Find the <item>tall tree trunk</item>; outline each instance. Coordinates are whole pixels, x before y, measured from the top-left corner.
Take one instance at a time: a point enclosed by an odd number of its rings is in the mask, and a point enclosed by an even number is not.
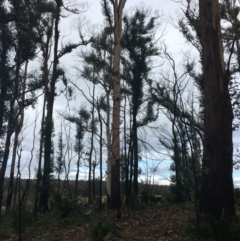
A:
[[[31,151],[31,157],[29,161],[28,168],[28,178],[26,182],[26,187],[22,195],[22,204],[26,205],[27,200],[31,184],[31,166],[33,158],[34,151],[35,147],[36,135],[37,117],[38,117],[36,112],[36,116],[34,124],[33,137],[33,143]]]
[[[127,152],[127,128],[126,117],[126,113],[127,99],[125,94],[124,99],[125,102],[124,107],[124,118],[123,116],[124,120],[124,159],[125,175],[125,196],[129,195],[128,194],[129,178],[129,158]]]
[[[46,43],[42,43],[41,48],[41,49],[43,53],[43,80],[45,93],[43,103],[42,115],[41,126],[40,145],[39,146],[39,156],[38,160],[37,177],[35,191],[34,197],[34,201],[33,214],[36,219],[38,208],[40,205],[39,201],[40,199],[41,192],[40,187],[42,184],[42,160],[43,152],[44,132],[44,126],[45,114],[47,98],[48,90],[49,75],[48,62],[50,54],[51,48],[50,46],[52,37],[53,27],[54,20],[52,18],[51,25],[49,32],[50,34],[47,35]]]
[[[7,58],[7,53],[8,49],[7,40],[8,42],[6,31],[6,26],[4,22],[3,21],[0,25],[1,39],[2,49],[0,59],[0,73],[1,71],[0,81],[1,85],[0,90],[0,135],[4,134],[2,129],[4,116],[5,108],[5,102],[7,94],[7,88],[9,79],[9,75],[7,69],[6,70]]]
[[[8,119],[7,133],[5,143],[4,153],[3,156],[2,165],[0,171],[0,217],[1,215],[1,211],[3,195],[4,180],[6,169],[10,151],[11,137],[14,132],[15,123],[13,123],[17,120],[14,120],[13,115],[14,117],[14,106],[18,95],[19,87],[19,75],[20,69],[19,54],[17,54],[16,69],[16,77],[14,83],[14,89],[12,98],[10,102],[10,107]]]
[[[100,132],[99,134],[100,138],[99,142],[100,148],[99,146],[100,150],[100,181],[99,186],[100,184],[99,191],[100,203],[102,203],[102,170],[103,172],[102,167],[102,161],[103,157],[102,153],[103,139],[103,130],[102,126],[103,128],[102,118],[100,110],[100,109],[99,105],[97,108],[98,112],[98,117],[100,125]]]
[[[9,209],[11,206],[12,196],[13,192],[14,174],[15,164],[16,160],[16,156],[18,145],[18,138],[20,133],[22,129],[24,118],[24,108],[22,108],[21,112],[20,116],[21,115],[19,126],[17,128],[15,132],[14,143],[13,150],[11,167],[9,181],[7,198],[6,205],[6,209]],[[25,66],[24,78],[23,87],[22,103],[24,103],[25,99],[25,88],[26,84],[27,74],[28,61],[26,61]]]
[[[46,95],[44,96],[43,107],[42,115],[41,126],[41,134],[40,139],[39,156],[38,160],[37,177],[35,190],[34,201],[33,214],[35,218],[36,218],[38,210],[38,207],[40,195],[40,187],[42,176],[42,163],[43,145],[43,141],[44,137],[43,133],[44,129],[45,109],[46,105]]]
[[[136,117],[137,119],[137,114],[138,106],[135,105],[136,103],[134,104],[133,108],[135,108],[135,110],[133,110],[133,118],[132,133],[131,131],[133,138],[132,136],[133,145],[132,143],[133,148],[134,156],[133,154],[134,161],[133,180],[133,189],[134,195],[138,196],[138,143],[137,126],[137,122]],[[138,101],[138,96],[137,99]]]
[[[57,66],[59,61],[58,56],[59,29],[60,13],[60,9],[62,5],[62,1],[56,1],[57,9],[56,8],[55,18],[54,41],[54,58],[53,63],[52,78],[50,84],[50,91],[47,91],[47,111],[44,132],[45,137],[44,142],[45,142],[44,157],[44,164],[42,182],[42,190],[40,198],[40,202],[39,205],[42,211],[49,211],[48,203],[50,186],[50,175],[52,171],[52,143],[53,121],[53,110],[55,94],[55,87],[57,79]]]
[[[202,178],[201,190],[200,211],[201,213],[210,215],[218,219],[230,216],[235,215],[234,201],[233,196],[233,182],[232,173],[233,163],[232,156],[233,152],[232,133],[232,124],[233,116],[231,102],[228,87],[229,77],[225,70],[223,55],[223,48],[220,21],[219,12],[219,5],[218,0],[199,0],[200,10],[201,33],[202,39],[201,39],[203,50],[203,63],[204,85],[205,126],[205,133],[203,147]]]
[[[110,91],[108,92],[107,93],[107,114],[106,112],[107,117],[106,130],[107,148],[107,203],[108,207],[110,205],[111,189],[111,139],[110,122]]]
[[[80,165],[80,161],[81,155],[79,149],[78,151],[78,155],[77,153],[78,157],[77,164],[77,169],[75,181],[75,188],[74,195],[76,199],[78,195],[78,181],[79,177]]]
[[[111,191],[110,204],[110,208],[115,209],[119,208],[121,203],[120,194],[120,108],[121,104],[120,102],[121,98],[120,75],[120,59],[121,45],[122,23],[122,19],[123,9],[127,0],[114,0],[116,1],[111,1],[113,5],[114,13],[114,49],[113,72],[113,107],[112,130],[112,146],[111,169]]]
[[[0,171],[0,217],[1,215],[1,211],[3,195],[4,189],[3,191],[4,185],[4,180],[7,164],[8,159],[10,151],[11,135],[12,137],[13,131],[12,124],[8,122],[7,133],[5,144],[3,159]]]
[[[95,103],[95,83],[93,86],[93,94],[92,99],[93,97],[92,107],[92,111],[91,116],[92,120],[91,131],[91,143],[89,155],[89,168],[88,185],[88,204],[91,204],[92,200],[92,191],[91,180],[92,164],[92,157],[94,146],[94,125],[95,127],[94,119]],[[93,181],[94,183],[94,180]]]

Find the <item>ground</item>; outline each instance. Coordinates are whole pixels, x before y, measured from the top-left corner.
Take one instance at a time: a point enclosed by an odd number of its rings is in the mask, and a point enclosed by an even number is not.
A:
[[[186,205],[168,205],[161,206],[157,205],[152,208],[150,207],[145,207],[142,209],[130,211],[130,217],[126,208],[121,218],[116,220],[116,211],[104,209],[101,213],[91,212],[90,210],[82,216],[65,218],[59,219],[61,218],[55,219],[52,214],[39,215],[39,220],[28,224],[24,230],[21,240],[28,241],[63,241],[67,240],[72,241],[76,240],[89,241],[95,240],[116,241],[128,240],[129,241],[141,240],[156,241],[164,241],[177,240],[189,224],[194,218],[194,209],[193,205],[184,204]],[[14,228],[6,228],[3,234],[1,230],[0,240],[18,240],[18,236],[16,232],[17,223]],[[0,221],[4,222],[4,218]]]

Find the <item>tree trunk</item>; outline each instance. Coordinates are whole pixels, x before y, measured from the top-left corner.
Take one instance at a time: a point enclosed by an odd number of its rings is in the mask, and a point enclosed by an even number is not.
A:
[[[114,49],[113,72],[113,107],[112,130],[112,146],[111,169],[111,191],[110,204],[110,208],[115,209],[119,208],[121,203],[120,194],[120,135],[120,108],[121,104],[120,101],[121,97],[120,76],[120,59],[121,45],[122,23],[122,13],[126,0],[116,0],[112,1],[114,12]]]
[[[1,23],[0,25],[1,39],[2,49],[0,59],[0,68],[1,72],[0,81],[1,85],[0,100],[0,137],[3,133],[3,129],[2,129],[4,117],[5,107],[5,101],[7,94],[7,87],[9,83],[9,76],[8,72],[6,68],[7,60],[7,53],[8,49],[7,38],[7,31],[5,23]]]
[[[91,180],[92,164],[92,157],[94,146],[94,131],[95,123],[94,119],[95,103],[95,83],[93,86],[93,94],[92,99],[93,97],[92,107],[92,111],[91,116],[92,120],[91,131],[91,143],[89,157],[89,169],[88,186],[88,204],[91,204],[92,200],[92,191]],[[94,181],[94,176],[93,178],[93,183]]]
[[[18,145],[18,138],[20,133],[22,129],[24,118],[24,108],[22,108],[21,113],[20,123],[15,132],[14,143],[13,150],[11,167],[9,181],[7,198],[6,205],[6,209],[9,209],[11,206],[12,196],[13,192],[14,174],[15,164],[16,160],[16,156]],[[23,87],[22,103],[24,103],[25,99],[25,93],[24,95],[26,84],[27,75],[28,61],[26,61],[25,66],[24,78]]]
[[[10,107],[8,119],[7,133],[5,143],[4,153],[3,156],[2,165],[0,171],[0,217],[1,215],[1,211],[3,194],[4,190],[3,191],[4,185],[4,180],[6,169],[10,151],[11,137],[14,132],[15,122],[16,120],[13,119],[14,115],[14,106],[17,99],[19,88],[19,75],[20,69],[19,54],[17,54],[16,69],[16,77],[14,81],[15,82],[13,94],[12,98],[10,102]]]
[[[234,201],[233,196],[233,184],[232,171],[233,163],[232,156],[233,152],[232,133],[232,124],[233,116],[230,95],[229,96],[228,85],[229,79],[226,73],[223,56],[223,49],[221,31],[219,12],[219,5],[218,0],[199,0],[200,10],[200,16],[203,53],[204,90],[205,122],[205,133],[203,147],[202,178],[200,208],[200,212],[214,217],[218,219],[230,216],[235,215]]]
[[[100,148],[99,146],[100,150],[100,181],[99,185],[100,185],[99,189],[99,193],[100,203],[102,203],[102,170],[103,172],[102,167],[102,161],[103,157],[102,153],[103,147],[102,149],[103,143],[103,130],[102,126],[103,128],[102,118],[100,110],[100,109],[99,105],[97,108],[98,112],[98,117],[100,126],[100,130],[99,137],[100,138],[99,142]]]
[[[75,181],[75,188],[74,195],[76,199],[78,195],[78,181],[79,177],[80,165],[80,161],[81,155],[79,150],[78,152],[78,156],[77,165],[77,169]]]
[[[133,140],[133,145],[132,143],[133,148],[134,156],[133,155],[134,161],[133,179],[133,189],[134,195],[138,196],[138,141],[137,124],[137,114],[139,105],[137,103],[139,99],[138,93],[134,93],[134,99],[135,99],[133,107],[133,122],[131,135],[133,135],[132,142]]]
[[[50,85],[50,91],[47,91],[47,110],[46,121],[44,131],[45,138],[44,143],[45,141],[44,160],[44,165],[42,181],[42,190],[40,198],[40,202],[39,205],[42,211],[49,211],[48,203],[50,187],[50,175],[52,171],[52,143],[53,121],[53,110],[55,94],[55,87],[57,79],[57,66],[59,61],[58,56],[58,49],[59,33],[58,26],[59,28],[60,14],[60,10],[62,3],[61,1],[56,1],[57,7],[55,18],[54,41],[54,59],[53,64],[52,79]]]
[[[107,148],[107,203],[108,207],[110,205],[111,187],[111,139],[110,122],[110,94],[111,93],[107,92],[107,114],[106,112],[107,117],[106,130]]]
[[[46,95],[44,96],[43,107],[42,115],[41,126],[41,134],[40,139],[39,156],[38,160],[37,177],[35,190],[34,201],[33,213],[35,218],[36,218],[38,210],[38,207],[40,195],[40,187],[42,176],[42,160],[43,146],[43,142],[44,134],[43,136],[44,126],[45,113],[46,99]]]
[[[45,93],[43,103],[42,117],[41,124],[41,131],[40,142],[38,164],[37,173],[37,177],[35,190],[34,201],[33,213],[35,218],[36,218],[38,210],[38,206],[40,206],[39,200],[41,195],[40,188],[41,184],[42,186],[42,161],[43,151],[44,131],[44,126],[45,114],[47,97],[48,89],[49,74],[48,63],[49,58],[50,54],[50,45],[52,37],[52,34],[50,34],[47,36],[46,43],[41,44],[46,48],[42,47],[43,57],[43,82],[45,85],[44,89]],[[53,30],[53,19],[52,21],[51,27],[48,31],[52,33]]]

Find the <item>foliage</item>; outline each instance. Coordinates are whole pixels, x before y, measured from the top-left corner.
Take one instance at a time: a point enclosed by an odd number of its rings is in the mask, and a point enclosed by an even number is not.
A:
[[[58,213],[60,218],[67,218],[71,216],[75,216],[78,215],[83,212],[83,207],[79,201],[78,199],[71,199],[68,197],[63,197],[62,195],[56,194],[54,197],[54,198],[51,205],[53,208],[53,212]]]
[[[101,221],[97,221],[93,229],[93,241],[103,241],[105,236],[110,233],[113,233],[114,235],[115,236],[118,232],[117,226],[115,224],[109,223],[104,223]]]
[[[21,208],[21,231],[22,233],[26,231],[26,230],[34,221],[34,219],[32,213],[28,210],[24,208]],[[19,210],[16,212],[12,212],[13,217],[12,221],[13,221],[12,225],[16,232],[18,232],[20,227],[19,226]]]
[[[219,221],[211,217],[205,216],[206,217],[201,217],[199,226],[199,230],[200,236],[202,241],[225,241],[227,240],[236,241],[240,240],[240,223],[237,217],[232,217],[225,219],[223,219]],[[196,227],[191,225],[191,226],[187,228],[181,240],[188,241],[198,241]],[[180,241],[180,239],[176,239],[178,240]]]
[[[58,174],[59,176],[62,173],[64,164],[64,153],[65,143],[63,141],[63,136],[62,129],[58,136],[58,147],[59,151],[57,153],[56,161],[55,166],[55,170]]]

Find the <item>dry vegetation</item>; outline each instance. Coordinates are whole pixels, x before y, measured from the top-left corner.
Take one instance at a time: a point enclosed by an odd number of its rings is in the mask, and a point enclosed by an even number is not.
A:
[[[71,200],[66,198],[58,199],[52,199],[51,203],[52,211],[44,214],[39,213],[37,219],[34,219],[30,207],[28,211],[22,208],[21,229],[22,227],[22,240],[27,241],[70,241],[74,240],[91,241],[121,241],[125,240],[130,241],[144,240],[153,241],[182,241],[184,237],[189,231],[195,235],[196,229],[196,220],[193,203],[177,204],[169,204],[167,200],[163,198],[163,204],[157,203],[153,204],[151,203],[145,204],[142,202],[135,202],[135,209],[129,209],[125,208],[122,217],[116,220],[116,210],[109,210],[104,203],[102,206],[95,205],[89,206],[86,205],[86,198],[81,197],[75,200]],[[0,220],[0,240],[7,241],[12,241],[19,240],[18,234],[19,228],[19,215],[18,211],[10,212],[5,213]],[[239,206],[240,202],[240,189],[235,190],[235,198],[238,216],[240,212]],[[166,187],[162,187],[166,196],[168,193]],[[107,198],[103,196],[103,201]],[[190,240],[197,240],[195,239],[187,239]]]
[[[149,206],[139,210],[132,210],[129,217],[127,209],[126,208],[121,219],[115,219],[116,211],[110,211],[105,208],[101,211],[97,213],[91,211],[80,214],[78,216],[60,219],[55,217],[51,213],[39,216],[39,220],[33,222],[25,230],[23,236],[23,240],[28,241],[35,241],[52,240],[56,241],[71,240],[80,240],[87,241],[98,240],[115,241],[126,240],[130,241],[139,240],[167,241],[174,240],[180,236],[189,223],[189,221],[194,219],[193,205],[167,205],[161,206],[155,205],[152,210]],[[16,230],[9,228],[3,233],[1,229],[1,240],[18,240]],[[1,227],[3,228],[3,223],[1,223]]]

